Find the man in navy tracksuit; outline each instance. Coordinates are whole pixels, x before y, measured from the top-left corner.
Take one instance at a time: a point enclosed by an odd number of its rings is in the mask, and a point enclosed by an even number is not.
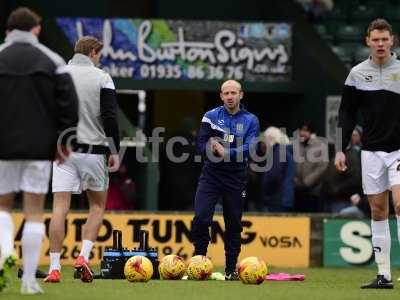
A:
[[[198,149],[206,159],[198,185],[195,200],[195,216],[193,221],[192,234],[193,243],[195,248],[195,255],[206,255],[210,237],[209,231],[217,201],[222,198],[224,222],[226,231],[224,236],[226,260],[225,276],[226,280],[238,280],[236,265],[241,246],[241,237],[242,227],[241,223],[242,211],[246,193],[248,157],[259,134],[259,123],[257,117],[244,109],[240,104],[243,94],[240,83],[233,80],[228,80],[222,84],[220,95],[224,105],[207,112],[203,117],[198,137]]]

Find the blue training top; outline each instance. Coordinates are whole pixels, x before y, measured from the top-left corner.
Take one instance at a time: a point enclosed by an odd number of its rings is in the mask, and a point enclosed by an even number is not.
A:
[[[224,106],[220,106],[210,111],[206,112],[202,120],[197,140],[197,149],[205,158],[205,167],[216,167],[228,170],[242,170],[247,168],[247,163],[252,145],[259,136],[259,122],[257,117],[243,108],[242,104],[239,111],[233,115],[228,112]],[[211,153],[211,149],[207,144],[211,137],[215,137],[224,147],[226,152],[226,156],[223,161],[216,162],[206,153]]]

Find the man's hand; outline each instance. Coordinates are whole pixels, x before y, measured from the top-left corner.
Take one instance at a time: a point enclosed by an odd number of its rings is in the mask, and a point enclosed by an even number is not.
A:
[[[63,145],[58,145],[57,148],[57,150],[55,154],[55,162],[59,165],[64,163],[70,155],[71,151],[71,149],[70,148]]]
[[[115,172],[119,170],[120,164],[119,155],[117,154],[111,154],[108,159],[108,164],[109,172],[111,173]]]
[[[225,154],[225,150],[223,146],[217,141],[218,140],[212,137],[213,138],[210,138],[212,152],[219,157],[223,157]]]
[[[361,200],[361,196],[358,194],[354,194],[350,197],[351,203],[355,206],[357,206]]]
[[[214,153],[216,153],[216,155],[220,157],[224,157],[225,153],[225,149],[224,148],[221,144],[217,142],[213,148]]]
[[[342,152],[337,152],[335,158],[335,164],[336,168],[338,171],[343,172],[347,170],[346,159],[346,157],[344,153]]]

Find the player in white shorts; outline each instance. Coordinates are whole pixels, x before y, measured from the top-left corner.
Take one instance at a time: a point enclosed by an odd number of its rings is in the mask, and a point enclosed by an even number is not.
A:
[[[341,105],[339,111],[339,125],[342,129],[342,147],[346,147],[350,139],[351,134],[356,124],[358,111],[362,115],[363,125],[362,150],[361,156],[363,189],[368,198],[371,209],[372,244],[378,269],[378,275],[372,282],[362,285],[361,288],[383,289],[392,289],[393,285],[391,276],[390,259],[391,240],[389,226],[389,204],[388,197],[391,189],[397,220],[397,231],[400,235],[400,82],[398,76],[400,72],[400,62],[391,50],[394,39],[391,25],[383,19],[378,19],[370,23],[367,32],[366,42],[370,49],[371,56],[363,62],[352,68],[346,80]],[[346,159],[344,152],[338,152],[335,159],[335,163],[338,170],[343,171],[347,170]]]
[[[60,141],[64,146],[59,147],[65,151],[61,157],[57,155],[57,140],[60,133],[68,128],[76,126],[78,121],[78,101],[74,86],[70,76],[65,70],[65,63],[62,58],[40,43],[37,38],[41,31],[39,15],[26,8],[18,8],[11,13],[7,22],[7,36],[4,44],[0,44],[0,188],[0,292],[7,286],[9,273],[16,260],[14,249],[14,224],[10,213],[16,192],[23,191],[23,210],[25,221],[21,238],[22,250],[23,270],[21,294],[39,294],[43,292],[35,277],[45,230],[43,222],[43,207],[50,180],[51,162],[57,157],[61,160],[69,154],[65,148],[65,140]]]
[[[61,276],[60,256],[65,233],[64,225],[70,206],[71,194],[86,191],[89,202],[89,211],[86,223],[83,228],[83,239],[80,253],[75,262],[74,266],[79,273],[82,281],[90,283],[93,279],[93,274],[89,266],[89,258],[93,245],[97,238],[99,230],[102,224],[109,181],[108,170],[113,171],[118,170],[119,161],[117,153],[119,149],[119,136],[116,112],[117,108],[115,89],[112,79],[108,74],[96,67],[100,57],[102,47],[102,43],[94,37],[87,36],[79,39],[75,46],[75,54],[68,64],[67,68],[71,75],[77,90],[79,101],[79,121],[77,131],[77,143],[69,159],[63,164],[53,163],[53,169],[52,190],[54,194],[53,213],[50,224],[50,263],[49,274],[43,281],[53,283],[60,282]],[[107,155],[110,149],[114,150],[112,155]],[[108,141],[113,147],[108,148]]]

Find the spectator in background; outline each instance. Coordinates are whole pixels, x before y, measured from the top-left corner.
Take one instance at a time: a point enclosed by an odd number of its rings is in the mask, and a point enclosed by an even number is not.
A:
[[[334,5],[334,1],[332,0],[298,0],[299,3],[301,3],[306,13],[308,19],[313,22],[320,22],[324,20],[326,14],[333,9]]]
[[[135,182],[129,177],[127,167],[121,163],[118,173],[111,174],[106,204],[106,210],[133,210],[136,205],[136,199],[137,191]]]
[[[361,173],[361,138],[362,130],[360,127],[356,127],[352,134],[351,141],[346,149],[346,153],[348,166],[347,170],[343,172],[338,171],[334,164],[334,160],[331,161],[325,174],[322,186],[321,193],[326,205],[326,207],[329,212],[342,214],[344,209],[344,214],[349,214],[360,217],[363,216],[363,211],[358,207],[363,196],[362,190]]]
[[[354,195],[350,197],[351,205],[339,211],[339,215],[344,217],[361,218],[365,218],[365,217],[370,215],[371,212],[367,197],[366,195],[354,194]]]
[[[266,162],[258,162],[250,161],[249,165],[248,176],[248,180],[246,188],[246,197],[247,201],[244,205],[244,211],[261,211],[264,209],[264,205],[262,197],[262,183],[263,173],[259,172],[252,168],[260,168]],[[263,147],[265,149],[265,143]],[[260,157],[263,154],[259,154]],[[222,204],[221,206],[221,212],[222,210]]]
[[[269,152],[267,156],[267,170],[262,177],[262,185],[264,210],[268,212],[286,212],[292,210],[294,202],[294,184],[295,166],[293,157],[292,146],[290,145],[289,138],[279,129],[275,127],[269,127],[264,133],[266,151]]]
[[[346,207],[339,211],[339,215],[350,217],[357,217],[362,218],[370,215],[370,208],[367,197],[363,194],[362,189],[362,184],[360,181],[360,193],[353,194],[350,198],[351,206]],[[361,177],[361,143],[362,129],[360,126],[356,126],[352,134],[351,141],[349,145],[348,150],[357,151],[359,156],[360,164],[359,174],[356,175]]]
[[[299,131],[299,135],[294,137],[294,142],[293,146],[295,162],[296,162],[295,189],[295,211],[306,212],[317,212],[322,211],[322,205],[320,197],[320,192],[323,175],[329,163],[328,148],[328,144],[316,135],[310,122],[305,122]]]

